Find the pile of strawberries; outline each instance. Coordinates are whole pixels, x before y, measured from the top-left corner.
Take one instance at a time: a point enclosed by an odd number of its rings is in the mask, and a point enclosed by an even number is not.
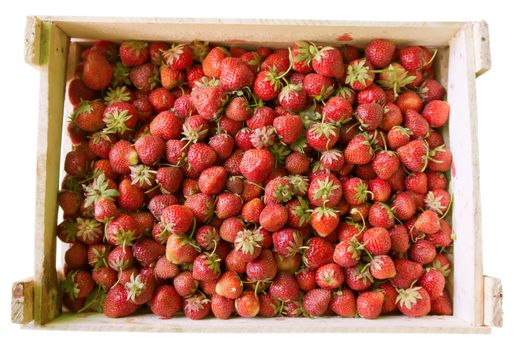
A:
[[[397,47],[390,40],[374,39],[363,50],[349,45],[339,48],[299,41],[288,49],[212,47],[203,42],[170,45],[164,42],[123,41],[120,45],[100,40],[84,51],[74,79],[68,84],[68,97],[74,109],[67,127],[74,149],[65,156],[65,175],[58,197],[64,220],[57,226],[57,236],[70,246],[65,255],[63,303],[71,312],[99,311],[110,317],[125,317],[145,308],[164,319],[182,313],[193,320],[210,316],[225,319],[236,313],[240,317],[307,316],[377,317],[382,314],[401,313],[408,316],[451,315],[453,306],[444,285],[451,268],[448,256],[453,238],[451,226],[445,220],[452,201],[445,172],[451,169],[452,156],[439,129],[446,124],[450,113],[443,86],[434,79],[433,60],[436,53],[422,46]]]

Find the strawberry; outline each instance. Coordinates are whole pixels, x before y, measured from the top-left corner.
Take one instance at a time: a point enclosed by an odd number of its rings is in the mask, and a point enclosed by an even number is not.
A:
[[[249,106],[249,102],[245,97],[241,96],[236,96],[229,102],[225,108],[225,114],[228,118],[232,120],[241,122],[246,120],[250,118],[252,110]]]
[[[166,257],[167,256],[161,256],[156,262],[154,268],[154,273],[156,278],[161,279],[171,279],[178,275],[180,271],[178,266],[170,262]]]
[[[427,166],[428,162],[428,146],[425,141],[421,140],[414,140],[405,145],[398,148],[397,153],[403,165],[409,170],[415,172],[423,172]]]
[[[329,306],[331,299],[331,293],[329,290],[317,288],[309,291],[305,295],[303,301],[303,308],[310,316],[315,317],[323,315],[327,310]]]
[[[260,214],[263,209],[265,205],[263,201],[259,198],[254,198],[243,205],[241,212],[241,216],[245,222],[255,224],[259,222],[259,220]]]
[[[228,242],[234,243],[236,239],[239,232],[245,229],[244,224],[240,218],[236,217],[229,217],[222,221],[220,228],[220,238]]]
[[[120,140],[113,145],[109,153],[109,160],[112,168],[116,173],[121,174],[130,174],[130,166],[135,165],[139,162],[139,159],[136,151],[131,143],[125,140]]]
[[[274,164],[274,160],[273,156],[269,150],[263,149],[250,149],[250,150],[245,151],[240,163],[239,168],[244,177],[250,181],[257,183],[261,182],[268,176],[272,169]]]
[[[431,308],[430,297],[428,293],[424,288],[420,287],[413,287],[406,289],[400,289],[397,299],[398,308],[402,314],[411,317],[418,317],[427,315],[430,311]]]
[[[193,279],[200,281],[210,281],[215,280],[219,277],[220,273],[220,267],[219,262],[220,260],[216,254],[208,254],[204,253],[196,257],[193,263]]]
[[[121,62],[126,66],[130,67],[140,65],[148,61],[150,57],[150,53],[147,42],[135,41],[123,41],[120,46],[119,51]]]
[[[404,112],[404,126],[412,132],[412,136],[416,138],[420,138],[425,137],[429,131],[429,124],[420,114],[413,110],[410,109]]]
[[[105,108],[103,103],[99,100],[92,101],[81,101],[77,107],[72,114],[71,118],[77,127],[84,131],[89,132],[94,132],[100,130],[105,125],[103,119],[103,115]]]
[[[234,300],[225,297],[220,295],[214,294],[211,299],[211,310],[214,316],[219,319],[228,319],[231,315],[235,309],[235,305]]]
[[[191,47],[187,45],[181,44],[176,45],[172,45],[170,49],[162,52],[163,59],[170,68],[178,71],[180,70],[184,70],[188,68],[192,65],[193,57],[193,53]]]
[[[166,228],[166,229],[175,234],[179,235],[184,234],[188,232],[194,220],[194,215],[192,211],[188,207],[181,205],[169,205],[162,213],[162,221]]]
[[[253,91],[256,97],[266,102],[274,99],[278,97],[282,88],[282,83],[280,79],[278,74],[275,69],[272,69],[268,71],[262,71],[257,74],[254,81],[253,87]]]
[[[366,183],[358,177],[354,177],[347,180],[343,183],[342,187],[344,196],[347,202],[351,205],[358,205],[363,203],[366,201],[368,194],[368,187]]]
[[[386,93],[380,86],[373,84],[358,92],[357,97],[357,101],[359,105],[364,104],[370,104],[375,103],[381,106],[385,105],[387,98]],[[383,108],[379,111],[383,114],[385,111]],[[375,108],[377,111],[379,110]]]
[[[280,272],[275,278],[272,283],[269,289],[271,296],[281,301],[285,301],[298,300],[300,295],[299,294],[299,288],[298,284],[293,276],[284,272]]]
[[[345,72],[345,68],[343,62],[342,52],[335,48],[327,46],[320,49],[314,46],[311,46],[314,50],[316,52],[312,60],[312,67],[315,72],[321,75],[328,77],[341,78]]]
[[[383,68],[387,66],[392,60],[396,49],[396,45],[392,41],[384,39],[374,39],[366,46],[365,53],[366,60],[375,68]]]
[[[64,164],[64,169],[68,175],[79,177],[84,177],[89,172],[90,168],[90,160],[88,155],[85,151],[79,150],[74,150],[67,153]]]
[[[452,244],[454,237],[451,226],[444,220],[440,220],[441,229],[434,234],[429,235],[425,238],[432,243],[437,247],[442,247],[444,248],[449,246]]]
[[[150,124],[150,131],[151,135],[161,138],[165,141],[173,139],[178,139],[182,131],[182,122],[173,112],[169,111],[162,111],[154,118]]]
[[[130,216],[126,214],[120,214],[110,222],[107,224],[106,231],[108,241],[113,244],[123,246],[127,245],[131,246],[133,242],[137,237],[136,233],[137,225],[134,219]]]
[[[63,219],[70,219],[75,218],[79,215],[80,211],[80,207],[83,200],[83,198],[81,194],[77,192],[70,191],[61,191],[58,195],[58,203],[63,211]]]
[[[254,80],[254,75],[251,69],[245,64],[241,58],[231,57],[227,57],[222,60],[221,64],[220,75],[220,80],[221,86],[224,91],[232,91],[241,89],[252,85]]]
[[[331,123],[337,123],[335,122],[344,123],[349,121],[352,115],[352,104],[342,97],[338,96],[334,96],[327,100],[323,108],[322,113],[326,122]]]
[[[216,154],[214,150],[208,145],[204,143],[193,143],[189,148],[187,152],[187,159],[192,169],[196,172],[200,173],[211,166],[216,162]]]
[[[393,175],[398,169],[400,165],[400,161],[397,156],[395,152],[389,151],[382,151],[375,153],[375,156],[372,162],[373,169],[378,177],[381,179],[386,180],[392,177]]]
[[[216,293],[222,296],[230,299],[234,299],[238,298],[241,294],[243,289],[243,285],[240,278],[238,274],[232,271],[227,271],[221,275],[217,282],[216,287]]]
[[[68,273],[65,280],[62,283],[62,289],[72,300],[77,299],[85,298],[94,290],[95,284],[90,273],[83,270],[79,270]]]
[[[432,171],[445,172],[450,170],[452,161],[452,155],[450,151],[444,144],[431,150],[429,154],[428,169]]]
[[[442,296],[444,291],[445,285],[445,278],[443,274],[438,270],[433,268],[429,268],[421,277],[419,281],[420,286],[424,288],[428,293],[431,300],[437,299]]]
[[[311,45],[304,41],[298,41],[292,46],[291,51],[291,57],[293,61],[292,64],[292,69],[297,72],[306,74],[312,72],[312,63],[313,55],[311,52]]]
[[[435,128],[443,126],[447,122],[449,115],[450,111],[450,107],[448,103],[444,101],[434,100],[427,103],[424,108],[422,112],[422,116],[426,119],[430,126]]]
[[[396,274],[396,272],[393,260],[387,255],[376,255],[371,262],[370,269],[371,275],[376,279],[388,279],[394,277]]]
[[[356,110],[356,116],[362,128],[366,130],[374,130],[378,128],[382,122],[383,118],[383,107],[377,103],[373,102],[371,103],[363,103],[358,106]]]
[[[343,194],[343,190],[340,181],[332,174],[323,173],[314,178],[311,183],[308,189],[308,196],[310,201],[312,205],[316,206],[320,206],[335,207],[339,203],[341,199]]]
[[[130,281],[124,284],[125,288],[128,292],[128,299],[137,305],[142,305],[149,301],[152,297],[155,287],[155,280],[152,269],[144,270],[142,269],[138,275],[132,274],[130,277]]]
[[[375,255],[383,255],[388,253],[391,248],[391,240],[388,232],[385,228],[381,227],[375,227],[364,231],[362,238],[365,248],[371,253]]]
[[[272,317],[278,314],[280,311],[282,307],[282,303],[276,299],[272,297],[270,293],[266,293],[264,294],[260,294],[259,297],[259,316],[266,317]]]
[[[412,91],[406,91],[401,93],[396,100],[396,104],[400,109],[402,113],[406,113],[408,109],[409,110],[413,110],[418,113],[421,112],[423,105],[423,101],[420,96],[416,93]]]
[[[272,250],[264,249],[257,258],[247,264],[246,271],[247,277],[249,281],[267,281],[273,279],[277,273],[277,268],[276,263],[273,257]]]
[[[82,218],[76,218],[76,239],[88,245],[99,243],[102,239],[104,228],[102,224],[94,219]]]
[[[424,62],[423,56],[424,56],[422,48],[418,46],[410,46],[400,50],[399,55],[400,61],[403,66],[410,71],[419,70],[423,68]]]
[[[371,147],[371,143],[366,134],[362,133],[357,135],[351,139],[344,151],[344,155],[347,162],[351,164],[365,164],[369,163],[372,159],[373,155],[373,148]]]
[[[93,101],[96,96],[96,92],[88,87],[86,85],[80,78],[76,78],[71,80],[68,84],[67,90],[68,98],[73,107],[77,107],[83,101]]]
[[[432,263],[435,258],[436,254],[436,250],[434,244],[425,239],[421,239],[414,242],[411,246],[408,253],[411,260],[423,265]]]
[[[310,126],[307,131],[306,136],[308,144],[314,149],[320,152],[328,150],[332,148],[337,142],[339,137],[339,133],[338,129],[335,124],[325,123],[315,123]]]
[[[301,118],[297,115],[286,114],[286,115],[278,117],[273,120],[273,126],[277,134],[284,143],[289,145],[294,143],[302,134],[304,130],[303,124]]]
[[[108,317],[115,318],[121,317],[128,316],[132,314],[138,309],[138,305],[134,304],[129,297],[129,293],[122,284],[118,284],[113,287],[108,291],[103,304],[103,310],[104,314]]]
[[[259,218],[259,222],[262,227],[267,230],[271,232],[275,232],[279,230],[286,224],[288,217],[288,213],[287,209],[283,206],[279,204],[275,203],[270,203],[265,206],[261,212]]]
[[[347,268],[344,270],[345,274],[345,279],[346,283],[351,290],[358,291],[362,291],[368,289],[371,285],[373,281],[373,277],[371,275],[369,271],[369,266],[360,264],[356,265],[357,266]]]
[[[173,286],[167,285],[157,287],[152,298],[149,302],[150,310],[161,318],[165,319],[173,317],[182,307],[182,300],[181,296],[177,293]]]
[[[171,234],[168,239],[166,245],[166,256],[169,261],[175,264],[192,263],[198,254],[199,254],[196,248],[191,241],[184,237],[176,234]]]
[[[135,242],[132,248],[134,258],[141,264],[141,266],[147,267],[153,265],[159,258],[165,254],[165,248],[155,240],[151,238],[141,238]]]
[[[318,235],[322,237],[326,237],[336,229],[339,223],[339,217],[334,209],[330,208],[322,207],[316,207],[313,212],[310,219],[311,225],[314,230]]]
[[[321,154],[320,161],[321,166],[326,169],[332,171],[338,171],[342,169],[345,163],[344,155],[342,151],[335,149],[330,149],[332,150],[325,151]]]
[[[361,317],[368,319],[376,319],[381,313],[384,302],[384,296],[382,292],[376,291],[370,291],[368,292],[364,292],[359,294],[356,300],[357,312]]]
[[[453,314],[452,303],[450,298],[447,292],[443,290],[443,294],[439,297],[431,300],[431,311],[430,309],[431,314],[438,315],[451,315]]]
[[[376,227],[382,227],[387,229],[391,228],[394,224],[394,214],[390,207],[386,204],[379,202],[375,202],[370,208],[368,218],[370,225]]]
[[[221,64],[224,58],[231,55],[225,48],[220,47],[216,47],[209,51],[209,52],[206,56],[202,62],[202,68],[206,76],[210,77],[219,78],[221,73]]]
[[[374,73],[370,64],[365,58],[362,58],[351,61],[348,65],[346,74],[345,83],[349,85],[352,89],[360,91],[372,84],[375,77],[375,73]]]
[[[380,291],[383,295],[384,293],[384,303],[382,307],[382,314],[386,313],[390,313],[397,310],[397,307],[396,300],[398,296],[398,293],[395,287],[389,282],[385,282],[380,285],[378,291]]]
[[[396,225],[389,230],[389,234],[391,239],[391,251],[402,254],[407,252],[410,246],[410,237],[407,230],[404,225]]]
[[[154,65],[150,63],[146,63],[141,65],[136,66],[131,69],[129,75],[130,82],[140,91],[149,92],[156,87],[159,81],[159,72],[158,68]]]
[[[222,191],[225,185],[227,178],[227,172],[223,167],[219,166],[214,166],[204,170],[200,175],[198,182],[198,185],[201,192],[208,195],[212,195],[217,194]]]
[[[210,80],[202,79],[202,81],[197,83],[197,86],[194,87],[191,93],[191,100],[199,115],[208,120],[212,120],[217,117],[224,103],[225,94],[222,89],[218,80]]]
[[[375,202],[387,202],[390,197],[392,191],[391,186],[387,181],[380,178],[374,178],[368,182],[369,190],[372,194],[372,197]]]
[[[332,257],[334,252],[334,248],[330,242],[325,239],[318,237],[314,237],[308,242],[307,249],[304,254],[304,262],[307,267],[312,269],[316,269],[324,265],[332,262]]]
[[[302,84],[297,84],[291,83],[284,86],[281,90],[278,97],[280,104],[286,109],[291,112],[298,112],[304,109],[307,103],[307,95],[304,89]]]
[[[113,287],[116,283],[118,279],[117,272],[109,267],[105,266],[102,266],[97,269],[94,269],[91,273],[93,279],[96,284],[104,290],[108,290]]]
[[[278,74],[284,74],[288,69],[290,64],[287,50],[282,52],[276,51],[267,57],[265,59],[261,65],[261,71],[265,72],[270,71],[274,71]]]
[[[355,317],[356,313],[356,299],[354,294],[351,290],[347,289],[343,289],[333,293],[332,298],[329,305],[329,309],[333,312],[339,316],[344,317]]]
[[[107,261],[110,268],[114,269],[116,271],[123,271],[129,269],[133,264],[133,257],[132,250],[129,246],[125,246],[119,245],[121,246],[117,246],[109,253]]]
[[[177,199],[175,196],[171,195],[155,195],[150,201],[148,204],[148,208],[149,210],[156,219],[161,219],[161,216],[164,209],[171,205],[177,204]]]
[[[193,295],[197,289],[198,285],[198,281],[193,278],[191,271],[181,271],[173,280],[173,285],[176,291],[179,295],[183,297],[187,297]]]
[[[109,86],[113,77],[113,68],[105,56],[98,52],[92,51],[87,56],[83,65],[82,74],[82,81],[89,89],[94,90],[100,90],[104,89]]]
[[[334,92],[335,88],[335,84],[333,79],[316,73],[309,73],[305,78],[303,84],[305,90],[308,96],[318,101],[322,101],[328,99]]]
[[[194,294],[184,300],[183,309],[185,316],[193,320],[199,320],[204,318],[208,316],[211,310],[211,301],[200,294]]]
[[[238,315],[242,317],[251,318],[256,316],[259,312],[259,299],[255,293],[251,291],[246,291],[241,294],[235,301],[235,309]]]
[[[117,203],[120,208],[129,211],[134,211],[140,208],[144,203],[144,192],[138,187],[132,184],[130,180],[126,179],[121,181],[118,188],[119,196],[117,199]]]
[[[414,227],[418,230],[424,233],[429,234],[433,234],[437,232],[441,228],[440,225],[439,218],[436,212],[431,210],[426,210],[420,214],[416,220]]]
[[[423,273],[423,269],[421,264],[403,258],[399,258],[394,260],[396,275],[391,279],[391,283],[398,288],[409,288],[414,281],[421,277]]]
[[[315,277],[316,283],[320,288],[333,290],[340,287],[344,281],[344,274],[342,268],[338,265],[333,263],[329,263],[318,268],[315,273]]]
[[[418,93],[425,103],[435,100],[442,100],[446,92],[445,88],[437,81],[433,79],[427,79],[419,86]]]
[[[238,215],[241,211],[243,204],[240,197],[234,194],[225,192],[218,195],[216,206],[216,216],[220,219],[224,219],[229,217]]]

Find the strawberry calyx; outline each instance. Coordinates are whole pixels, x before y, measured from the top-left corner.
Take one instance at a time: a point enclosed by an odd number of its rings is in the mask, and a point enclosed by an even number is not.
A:
[[[209,79],[208,77],[203,77],[200,79],[195,81],[195,86],[200,87],[206,88],[209,87],[215,87],[220,85],[220,81],[218,79],[214,78]]]
[[[105,174],[102,172],[100,172],[90,185],[83,185],[84,190],[86,199],[84,205],[87,208],[101,199],[107,199],[112,200],[116,197],[119,196],[119,192],[115,189],[109,188],[109,182],[105,178]]]
[[[101,100],[90,101],[86,100],[81,100],[78,106],[70,116],[70,118],[72,121],[79,115],[85,113],[90,113],[93,111],[92,102],[96,102]]]
[[[293,194],[302,195],[306,193],[307,191],[308,185],[308,181],[307,177],[300,175],[290,175],[288,178],[290,183],[292,187]],[[301,197],[297,197],[300,202],[304,201],[305,202],[303,198]]]
[[[121,85],[123,86],[118,86],[113,89],[114,88],[109,88],[104,99],[105,102],[109,104],[111,103],[118,102],[129,102],[131,99],[131,94],[130,92],[125,85]]]
[[[422,288],[420,287],[411,287],[407,289],[397,289],[398,295],[396,299],[396,303],[400,305],[402,307],[406,307],[407,309],[411,309],[416,303],[417,305],[418,300],[423,298],[422,297],[421,295],[418,291]]]
[[[266,148],[274,144],[276,140],[276,136],[274,128],[271,126],[263,126],[252,131],[250,137],[250,141],[255,148],[259,149]]]
[[[369,73],[372,71],[368,65],[366,59],[362,59],[356,60],[350,63],[347,68],[347,73],[345,83],[353,87],[357,82],[364,86],[366,86],[368,82],[372,80],[372,76]]]
[[[75,283],[75,275],[76,275],[78,271],[73,271],[67,275],[66,279],[63,280],[62,285],[62,290],[69,295],[69,297],[73,300],[77,297],[80,292],[80,291],[79,287],[77,283]]]
[[[293,193],[290,182],[288,180],[287,183],[278,183],[273,191],[273,198],[279,203],[286,203],[290,201],[293,195]]]
[[[317,179],[317,183],[318,187],[314,192],[314,199],[322,199],[324,205],[329,201],[329,197],[332,193],[334,191],[340,188],[339,184],[335,184],[333,180],[328,176],[327,176],[323,179]]]
[[[137,297],[141,294],[146,287],[146,283],[142,282],[139,273],[136,277],[134,273],[132,273],[129,281],[125,283],[125,287],[128,292],[127,295],[127,299],[125,300],[130,300],[135,303],[136,297]]]
[[[283,99],[286,102],[290,102],[294,95],[295,95],[303,89],[303,85],[301,84],[286,84],[281,90],[279,94],[279,98],[282,102]]]
[[[106,125],[104,129],[104,133],[112,133],[123,134],[128,131],[132,131],[132,129],[126,126],[126,122],[133,117],[128,110],[124,110],[120,111],[117,107],[112,113],[106,113],[103,120]]]
[[[210,254],[205,253],[200,256],[203,260],[206,266],[210,269],[212,273],[217,274],[221,273],[220,272],[220,263],[221,259],[214,252],[208,253]]]
[[[108,251],[105,249],[98,250],[96,247],[91,250],[94,256],[91,260],[90,262],[94,264],[93,268],[93,272],[104,266],[108,266],[107,259],[108,255]]]
[[[207,56],[209,49],[209,43],[205,41],[204,41],[195,40],[189,44],[190,47],[192,51],[193,60],[198,61],[196,62],[202,63],[206,56]],[[229,55],[228,53],[227,56]]]
[[[132,184],[142,188],[150,187],[154,183],[155,175],[155,171],[151,170],[150,166],[140,164],[138,165],[134,165],[129,167],[130,171],[130,176]]]
[[[130,72],[130,68],[125,66],[120,62],[116,62],[116,63],[113,67],[113,74],[111,86],[116,87],[126,85],[132,85],[132,83],[129,77]]]
[[[291,150],[285,145],[281,143],[275,143],[270,146],[269,150],[272,154],[274,157],[275,161],[274,166],[275,168],[279,166],[279,165],[283,165],[285,161],[285,159],[291,152]]]
[[[256,230],[251,230],[245,229],[238,232],[236,238],[234,242],[234,246],[236,250],[239,250],[246,254],[252,255],[256,247],[261,247],[261,242],[263,241],[264,237],[260,231]]]
[[[444,214],[443,209],[447,209],[442,203],[443,196],[436,196],[433,191],[429,191],[426,196],[424,200],[425,206],[426,208],[434,211],[440,215]]]
[[[195,143],[202,138],[207,135],[208,131],[208,129],[198,129],[191,125],[185,125],[183,126],[183,130],[182,134],[185,136],[181,139],[187,142],[188,146],[190,143]]]
[[[186,310],[189,312],[197,312],[204,309],[205,305],[209,303],[210,301],[205,296],[198,294],[196,294],[192,296],[185,299],[184,308],[184,310]]]
[[[320,122],[322,123],[317,123],[312,127],[312,131],[318,140],[321,136],[326,137],[327,141],[327,147],[330,141],[330,137],[337,136],[337,128],[335,124],[331,123],[330,123]]]
[[[79,313],[90,310],[101,313],[103,312],[103,306],[107,292],[101,285],[98,285],[93,292],[89,294],[86,298],[85,305],[77,312]]]
[[[175,61],[179,59],[180,57],[184,52],[185,44],[175,44],[169,49],[162,52],[163,59],[165,60],[168,65],[172,65]]]
[[[140,56],[145,49],[147,48],[148,44],[147,42],[141,41],[127,41],[129,42],[125,42],[124,45],[133,52],[136,56]]]
[[[302,62],[305,66],[309,65],[316,54],[317,53],[317,49],[315,45],[311,43],[304,41],[297,41],[294,49],[295,55],[290,54],[290,61],[298,63]]]
[[[127,246],[131,246],[135,243],[134,242],[138,237],[133,230],[126,230],[123,228],[119,228],[119,230],[115,232],[114,237],[112,237],[112,239],[115,245],[121,246],[123,247]]]
[[[310,222],[311,213],[310,212],[308,203],[301,197],[297,197],[297,198],[300,203],[300,205],[298,205],[294,208],[293,213],[297,216],[299,217],[299,225],[302,226],[306,223]]]
[[[344,157],[343,153],[340,150],[336,149],[333,149],[322,152],[320,159],[320,161],[327,163],[330,165]]]
[[[385,73],[381,76],[385,78],[377,81],[377,84],[387,89],[392,89],[396,98],[399,92],[401,92],[403,88],[414,81],[416,77],[413,75],[409,75],[409,73],[404,67],[399,64],[390,64],[387,68],[380,70],[376,70],[373,72],[380,73]]]
[[[77,226],[76,224],[77,230],[77,236],[82,238],[85,241],[93,241],[98,236],[102,233],[102,224],[98,221],[94,219],[86,218],[82,218],[80,217],[76,219]]]

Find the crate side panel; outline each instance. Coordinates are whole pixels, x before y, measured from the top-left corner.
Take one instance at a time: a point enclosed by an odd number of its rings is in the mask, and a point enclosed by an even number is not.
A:
[[[451,106],[451,116],[449,122],[449,145],[453,155],[453,163],[451,173],[453,196],[453,216],[452,225],[457,238],[454,244],[454,311],[455,315],[473,325],[482,325],[482,261],[481,238],[481,221],[479,183],[479,172],[477,130],[477,119],[474,56],[472,32],[470,26],[466,25],[450,42],[450,48],[448,78],[448,101]]]
[[[301,39],[333,44],[340,43],[365,44],[371,37],[380,37],[394,40],[402,44],[416,43],[428,46],[444,46],[455,32],[461,27],[462,23],[453,22],[443,23],[421,22],[354,22],[332,21],[294,20],[264,20],[209,19],[159,18],[63,18],[55,17],[50,19],[56,23],[71,37],[93,39],[120,40],[124,39],[189,41],[197,39],[218,43],[223,42],[234,45],[266,45],[279,47]],[[305,26],[309,26],[309,31],[305,30]]]
[[[57,197],[59,182],[61,135],[65,85],[66,59],[69,39],[55,24],[44,22],[42,26],[41,36],[40,71],[40,101],[37,162],[37,181],[36,185],[37,195],[36,205],[34,295],[34,318],[37,323],[44,324],[56,317],[60,312],[60,302],[58,281],[56,271],[56,237]]]

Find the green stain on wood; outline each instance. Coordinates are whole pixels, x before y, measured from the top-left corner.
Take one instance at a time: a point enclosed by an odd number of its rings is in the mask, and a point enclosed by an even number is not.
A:
[[[50,40],[52,28],[53,23],[49,22],[42,22],[41,27],[40,38],[40,42],[39,51],[40,49],[39,64],[42,65],[48,63],[50,44]]]

